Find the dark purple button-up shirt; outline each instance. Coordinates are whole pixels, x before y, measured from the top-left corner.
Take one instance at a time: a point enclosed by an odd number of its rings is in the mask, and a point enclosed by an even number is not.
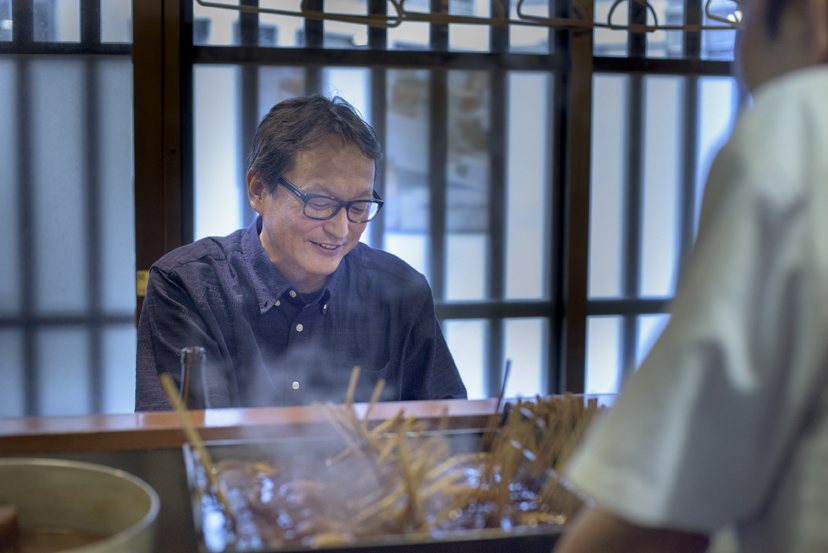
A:
[[[367,401],[377,379],[387,380],[383,400],[466,398],[466,391],[435,316],[432,293],[424,277],[397,257],[361,243],[346,255],[320,292],[309,297],[299,294],[271,263],[258,238],[262,221],[258,219],[250,227],[221,238],[206,238],[165,255],[151,269],[138,330],[136,411],[171,409],[158,381],[159,373],[170,372],[178,384],[180,373],[180,349],[191,346],[204,346],[207,356],[203,375],[192,374],[190,387],[196,406],[235,407],[302,405],[317,400],[343,401],[353,366],[362,368],[355,400]]]

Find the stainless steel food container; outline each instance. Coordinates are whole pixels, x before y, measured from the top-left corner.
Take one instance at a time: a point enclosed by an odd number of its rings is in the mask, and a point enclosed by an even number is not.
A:
[[[317,551],[351,553],[456,553],[501,553],[505,551],[519,551],[523,553],[549,553],[563,530],[563,526],[530,528],[517,527],[509,531],[498,529],[470,530],[423,534],[389,535],[361,539],[353,544],[330,546],[306,546],[293,542],[286,542],[283,546],[238,550],[231,546],[224,546],[211,539],[209,526],[215,526],[215,499],[207,494],[206,477],[197,457],[186,443],[183,450],[192,504],[194,526],[201,553],[244,553],[252,551],[256,553],[283,553],[305,551]],[[230,440],[209,442],[205,444],[214,463],[229,459],[258,459],[267,458],[279,461],[281,456],[299,451],[308,456],[325,456],[342,450],[343,443],[335,439],[310,437],[263,441]],[[477,451],[481,435],[480,430],[452,430],[441,433],[449,438],[454,453]]]
[[[88,546],[72,549],[71,553],[152,553],[155,543],[155,526],[160,506],[158,495],[147,483],[123,471],[94,464],[60,460],[24,458],[0,459],[0,502],[11,502],[17,507],[20,528],[67,529],[108,536]]]

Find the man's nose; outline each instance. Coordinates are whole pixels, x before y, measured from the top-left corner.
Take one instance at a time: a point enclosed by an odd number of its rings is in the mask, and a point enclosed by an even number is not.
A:
[[[330,234],[340,239],[344,239],[348,235],[349,222],[346,210],[343,206],[334,217],[326,221],[324,228]]]

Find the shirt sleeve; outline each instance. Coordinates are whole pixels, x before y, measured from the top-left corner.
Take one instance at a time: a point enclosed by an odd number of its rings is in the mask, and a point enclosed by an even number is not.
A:
[[[138,327],[136,383],[136,411],[171,410],[171,406],[160,384],[159,377],[164,372],[170,373],[179,389],[181,374],[181,349],[196,346],[204,347],[206,353],[205,374],[191,374],[190,393],[196,407],[225,407],[231,404],[226,377],[220,374],[222,365],[219,346],[213,338],[185,288],[174,276],[152,267]],[[209,392],[208,404],[203,403],[205,387]]]
[[[467,392],[446,342],[435,313],[431,290],[428,288],[419,313],[407,337],[404,348],[402,394],[402,400],[457,399],[467,399]]]
[[[754,515],[766,499],[802,419],[818,373],[824,370],[824,342],[828,331],[824,313],[825,291],[813,273],[809,203],[793,183],[777,180],[781,175],[755,168],[756,158],[725,148],[713,166],[705,198],[698,239],[674,303],[671,320],[643,364],[619,396],[615,405],[595,426],[565,472],[572,482],[604,507],[637,524],[709,532]]]

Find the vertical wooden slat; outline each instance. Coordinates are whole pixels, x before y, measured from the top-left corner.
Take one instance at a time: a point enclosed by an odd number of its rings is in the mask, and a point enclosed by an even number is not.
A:
[[[644,115],[643,108],[644,95],[643,86],[643,75],[633,74],[628,77],[625,145],[618,145],[625,148],[626,165],[623,200],[624,225],[622,244],[623,251],[622,262],[622,294],[627,298],[635,298],[639,295],[641,258],[641,243],[643,164],[644,151],[643,122]],[[619,352],[622,382],[634,369],[636,362],[637,338],[638,334],[637,315],[627,315],[622,318],[622,337]],[[647,42],[646,33],[628,33],[628,57],[645,57]],[[638,2],[629,2],[628,11],[628,20],[633,24],[646,24],[647,8]]]
[[[593,31],[576,30],[570,31],[571,72],[567,93],[569,108],[567,115],[567,169],[565,257],[566,261],[565,304],[565,352],[566,366],[564,390],[582,394],[585,388],[587,294],[589,233],[592,105],[593,53]],[[591,20],[593,16],[593,6],[584,4],[585,17]]]
[[[543,379],[546,393],[559,394],[564,392],[566,367],[564,334],[565,324],[565,284],[566,280],[565,257],[566,186],[568,155],[568,133],[567,116],[569,112],[568,99],[570,72],[550,69],[550,109],[548,114],[550,171],[549,176],[551,181],[548,211],[548,234],[550,242],[548,264],[548,292],[553,305],[547,332],[548,347],[546,361],[547,373]],[[549,29],[550,53],[554,55],[550,60],[564,55],[569,56],[570,32]],[[549,11],[556,17],[569,17],[572,10],[571,3],[564,0],[549,0]]]
[[[40,412],[39,392],[38,355],[36,345],[36,327],[34,323],[35,290],[34,243],[34,226],[35,222],[33,192],[28,183],[32,182],[34,153],[36,150],[30,124],[34,116],[34,107],[31,101],[31,72],[29,59],[24,58],[16,59],[17,78],[14,102],[17,114],[16,130],[17,140],[17,178],[19,226],[18,243],[18,262],[20,269],[20,307],[22,319],[22,348],[24,383],[24,415],[29,416],[37,416]],[[14,5],[14,17],[18,16],[19,0]],[[17,32],[16,25],[13,32]]]
[[[34,19],[33,0],[12,0],[12,19],[13,23],[12,30],[12,42],[18,47],[24,47],[33,42],[34,32]]]
[[[171,186],[175,186],[180,193],[171,195],[171,201],[180,205],[176,208],[180,216],[180,244],[188,244],[194,241],[195,222],[194,217],[194,95],[193,82],[193,31],[194,27],[193,2],[189,0],[164,0],[173,4],[170,8],[171,15],[178,14],[175,20],[170,19],[167,24],[175,25],[179,31],[177,38],[178,51],[176,55],[177,63],[168,70],[172,72],[171,84],[179,90],[177,96],[168,99],[178,121],[178,131],[168,135],[167,140],[172,144],[166,151],[178,150],[179,175],[172,173]]]
[[[387,112],[387,70],[383,68],[375,68],[370,71],[371,106],[370,104],[371,123],[375,131],[382,150],[386,152],[387,138],[386,126]],[[372,247],[379,248],[383,247],[385,229],[384,220],[384,212],[382,212],[369,224],[370,232],[369,240]],[[375,180],[375,188],[382,198],[385,194],[385,175],[384,171],[385,163],[379,166],[379,172]]]
[[[182,101],[192,97],[182,85],[182,64],[187,64],[187,54],[182,48],[182,34],[184,27],[182,20],[182,4],[193,3],[188,0],[164,0],[164,28],[163,33],[165,45],[163,60],[163,122],[165,211],[164,215],[165,235],[165,253],[184,244],[192,241],[192,217],[190,209],[189,224],[185,224],[184,216],[184,207],[191,208],[192,202],[184,201],[185,191],[188,198],[192,196],[192,182],[183,177],[182,138],[187,129],[182,108]]]
[[[82,45],[93,48],[97,46],[101,43],[101,4],[100,0],[82,0],[81,7],[81,35],[80,40]]]
[[[134,145],[135,157],[135,213],[136,269],[148,270],[155,261],[169,251],[185,243],[185,228],[182,210],[182,189],[185,185],[182,178],[182,130],[191,124],[191,115],[183,116],[180,104],[184,92],[192,92],[181,88],[181,9],[180,0],[143,0],[133,4]],[[143,298],[139,297],[137,317],[140,313]],[[192,26],[189,30],[191,40]]]
[[[383,152],[386,152],[387,138],[386,120],[387,116],[387,68],[372,68],[370,72],[370,103],[371,123],[376,133]],[[384,247],[385,220],[385,213],[381,212],[370,225],[370,233],[369,240],[372,247],[380,248]],[[372,50],[387,50],[387,29],[380,27],[368,27],[368,48]],[[368,0],[369,14],[383,15],[387,13],[387,0]],[[384,197],[385,191],[384,163],[379,168],[380,174],[376,176],[375,187],[380,196]]]
[[[429,278],[435,302],[439,302],[445,300],[445,250],[447,206],[447,191],[448,185],[447,174],[448,122],[448,72],[444,69],[433,69],[430,80],[429,125],[429,186],[430,198],[429,221]]]
[[[103,269],[102,249],[103,245],[101,220],[103,206],[101,200],[103,188],[99,166],[100,152],[100,137],[98,64],[94,59],[85,60],[85,113],[84,121],[86,126],[85,155],[85,198],[87,213],[85,242],[87,261],[87,278],[86,285],[89,304],[87,308],[91,321],[87,331],[88,335],[90,398],[90,413],[101,413],[104,406],[103,396],[104,392],[102,305]]]
[[[442,68],[433,68],[430,77],[429,126],[429,193],[430,197],[429,222],[429,278],[435,302],[442,302],[445,298],[444,282],[445,278],[445,251],[447,202],[448,97],[448,71]],[[448,51],[448,25],[440,24],[430,24],[430,48],[434,51]],[[448,0],[430,0],[431,13],[449,13]]]
[[[430,24],[430,49],[433,51],[448,51],[448,24]],[[449,0],[430,0],[430,9],[431,13],[440,14],[444,14],[449,13]]]
[[[681,275],[694,241],[696,215],[695,211],[696,201],[697,161],[698,154],[699,80],[696,76],[684,76],[683,105],[683,124],[682,179],[680,197],[681,205],[679,217],[679,247],[678,274]],[[701,59],[701,32],[684,32],[684,57],[692,59]],[[701,24],[703,9],[702,0],[685,0],[685,24]]]
[[[240,117],[239,126],[240,138],[239,143],[237,176],[239,188],[242,224],[246,226],[253,221],[255,214],[249,201],[246,183],[247,158],[252,142],[252,138],[258,125],[259,117],[258,109],[259,105],[259,66],[250,64],[243,64],[240,69],[241,73],[240,94],[241,104],[239,108]],[[241,46],[256,47],[259,43],[259,15],[241,11],[239,23]],[[258,6],[259,0],[241,0],[241,5]]]
[[[324,44],[324,22],[320,20],[314,20],[306,19],[304,23],[305,48],[323,48]],[[305,94],[311,94],[322,93],[322,67],[318,66],[306,66]],[[324,0],[306,0],[306,10],[317,11],[324,11]]]
[[[623,200],[624,226],[622,244],[623,251],[622,262],[622,292],[625,298],[635,298],[639,296],[641,257],[642,191],[644,150],[643,141],[643,75],[630,75],[628,83],[626,114],[626,165]],[[619,354],[623,381],[635,368],[637,343],[637,315],[625,315],[622,320],[622,340]]]
[[[488,202],[489,242],[487,266],[488,278],[488,299],[496,301],[505,298],[506,256],[506,226],[507,186],[506,151],[508,95],[506,79],[508,74],[502,69],[495,69],[490,72],[490,122],[488,142],[489,160],[489,193]],[[503,362],[505,354],[505,326],[504,319],[489,319],[489,339],[487,345],[486,392],[489,397],[496,397],[501,391],[503,375]],[[494,53],[503,53],[509,50],[509,26],[496,26],[490,28],[490,51]],[[492,14],[496,13],[495,3],[491,2],[490,9]]]

